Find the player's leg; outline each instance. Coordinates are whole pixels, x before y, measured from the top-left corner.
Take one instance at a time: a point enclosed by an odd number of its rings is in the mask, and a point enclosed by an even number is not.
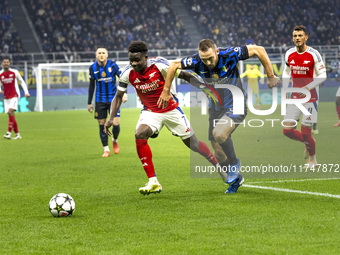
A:
[[[336,99],[336,110],[338,117],[339,121],[335,124],[334,123],[334,127],[340,127],[340,96],[337,96]],[[339,93],[340,95],[340,89],[339,87],[337,94]]]
[[[162,187],[159,183],[156,176],[154,167],[152,159],[152,153],[151,149],[148,144],[148,138],[152,136],[154,133],[158,133],[161,130],[162,126],[161,114],[158,114],[150,112],[142,111],[140,118],[137,124],[135,135],[137,153],[140,159],[144,169],[149,179],[149,180],[145,187],[141,187],[139,190],[140,193],[144,195],[148,195],[151,193],[158,193],[162,191]]]
[[[106,121],[106,119],[97,119],[99,127],[99,134],[101,142],[103,147],[104,153],[102,156],[103,157],[110,157],[110,150],[108,144],[108,137],[104,131],[104,125]]]
[[[316,150],[315,141],[313,137],[312,136],[312,129],[313,123],[317,123],[317,106],[316,102],[312,103],[308,103],[304,104],[304,107],[309,110],[307,111],[312,115],[304,115],[302,116],[301,125],[301,132],[303,137],[304,143],[309,154],[309,159],[307,163],[310,167],[314,166],[317,164],[316,159]]]
[[[198,140],[195,134],[193,134],[188,138],[182,139],[182,140],[187,147],[193,151],[198,153],[207,159],[213,166],[217,166],[218,162],[214,155],[209,148],[205,143]]]
[[[17,110],[18,104],[18,98],[14,97],[16,98],[6,99],[4,100],[5,108],[5,113],[7,113],[9,118],[8,121],[8,130],[6,135],[4,135],[4,138],[9,139],[10,139],[11,133],[14,128],[16,135],[13,139],[22,139],[18,130],[18,126],[15,117],[15,111]]]
[[[244,119],[245,115],[234,116],[233,118],[229,117],[230,113],[228,113],[219,119],[210,119],[210,125],[209,129],[211,130],[209,135],[209,139],[218,143],[218,144],[227,158],[224,162],[219,162],[222,168],[228,170],[227,181],[226,183],[230,185],[226,193],[236,193],[239,187],[243,184],[244,180],[243,176],[239,172],[241,164],[240,160],[236,156],[231,135],[231,134]],[[212,144],[215,150],[220,148],[216,144]],[[211,133],[213,137],[211,138]]]
[[[106,133],[104,131],[104,125],[106,121],[107,115],[107,104],[98,102],[96,102],[95,107],[95,116],[94,114],[95,119],[97,119],[99,127],[99,136],[103,147],[104,153],[102,156],[103,157],[109,157],[110,155],[110,150],[108,144],[108,137]]]
[[[113,121],[113,123],[112,132],[113,136],[112,140],[114,153],[117,154],[119,153],[118,138],[120,131],[120,110],[119,110],[116,116]]]
[[[302,113],[301,110],[294,105],[288,105],[287,107],[286,114],[283,121],[284,125],[283,130],[283,134],[289,138],[295,140],[295,141],[299,141],[303,143],[304,141],[303,137],[301,132],[296,129],[296,126],[299,119]]]

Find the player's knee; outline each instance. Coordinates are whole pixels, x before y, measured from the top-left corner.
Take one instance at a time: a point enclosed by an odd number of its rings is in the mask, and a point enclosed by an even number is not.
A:
[[[220,144],[221,143],[222,143],[228,138],[228,134],[227,134],[220,132],[219,131],[214,129],[212,133],[214,138],[216,142]]]
[[[190,140],[190,149],[196,152],[199,150],[200,142],[196,137],[196,136],[189,138]]]
[[[294,129],[288,129],[284,128],[283,130],[283,134],[286,136],[290,137],[294,131],[292,130]]]

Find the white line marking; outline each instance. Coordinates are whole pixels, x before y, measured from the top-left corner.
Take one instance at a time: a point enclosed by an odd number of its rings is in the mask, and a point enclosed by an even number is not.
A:
[[[243,187],[255,188],[259,189],[263,189],[277,191],[287,192],[292,193],[296,193],[312,195],[328,197],[336,198],[340,199],[340,195],[337,195],[326,193],[313,192],[305,191],[296,190],[286,189],[271,187],[260,186],[245,184],[243,184]]]
[[[317,179],[301,179],[295,180],[297,179],[291,179],[275,181],[267,181],[251,182],[246,182],[249,184],[253,184],[270,183],[274,183],[291,182],[298,182],[311,181],[315,181],[332,180],[339,180],[340,178],[321,178]]]

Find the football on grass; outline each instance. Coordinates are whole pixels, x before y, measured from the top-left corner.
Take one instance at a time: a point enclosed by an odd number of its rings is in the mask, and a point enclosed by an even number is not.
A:
[[[54,217],[64,217],[71,216],[73,213],[75,209],[75,203],[73,199],[70,195],[63,193],[58,193],[52,197],[49,203],[49,209],[51,213]]]

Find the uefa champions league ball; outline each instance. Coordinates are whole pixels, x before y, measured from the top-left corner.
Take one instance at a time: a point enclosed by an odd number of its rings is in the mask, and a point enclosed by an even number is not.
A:
[[[75,203],[73,199],[70,195],[63,193],[58,193],[52,197],[49,203],[49,209],[51,214],[55,217],[64,217],[71,216],[73,213],[75,209]]]

